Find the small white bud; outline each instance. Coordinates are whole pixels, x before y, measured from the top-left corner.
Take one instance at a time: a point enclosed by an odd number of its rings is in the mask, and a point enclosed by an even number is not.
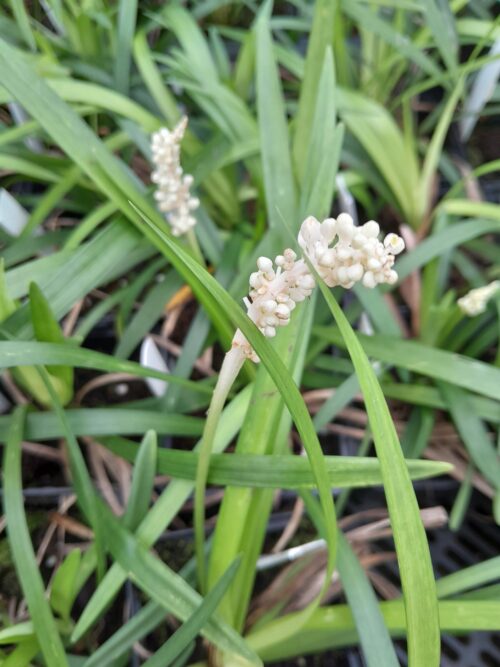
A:
[[[364,234],[368,238],[377,238],[380,232],[380,227],[378,223],[372,220],[370,220],[364,224],[361,228]]]
[[[299,285],[304,289],[310,290],[314,289],[315,285],[315,281],[312,275],[308,274],[304,274],[306,275],[301,276],[299,280]]]
[[[377,259],[373,257],[372,257],[368,260],[367,264],[368,268],[373,271],[378,271],[380,270],[382,266],[381,262]]]
[[[354,234],[355,229],[352,217],[346,213],[341,213],[337,219],[337,233],[341,239],[341,240],[345,242],[350,241]]]
[[[274,312],[278,305],[276,301],[272,300],[267,300],[262,303],[261,308],[262,312],[268,314],[274,313]]]
[[[327,244],[330,244],[333,240],[335,236],[336,232],[337,223],[334,218],[328,218],[321,223],[321,235]]]
[[[264,273],[269,273],[273,271],[273,264],[271,260],[269,258],[265,257],[259,257],[257,261],[257,265],[260,271]]]
[[[356,282],[357,282],[362,279],[363,273],[363,268],[361,264],[355,264],[347,268],[347,274],[350,280]]]
[[[270,326],[266,326],[263,332],[266,337],[271,338],[275,337],[276,333],[276,331],[274,327]]]
[[[384,245],[392,254],[396,255],[403,251],[405,247],[404,240],[399,236],[393,233],[389,233],[384,240]]]
[[[289,319],[290,315],[290,309],[283,303],[282,303],[277,306],[275,311],[274,312],[274,313],[280,320],[285,319]]]
[[[337,253],[338,260],[342,261],[340,262],[345,262],[350,259],[353,255],[353,253],[352,249],[346,246],[343,246],[338,248]]]
[[[377,285],[373,272],[369,271],[368,271],[364,274],[362,281],[364,286],[368,288],[373,288]]]
[[[349,281],[348,272],[346,267],[340,266],[337,270],[337,275],[338,279],[341,284],[345,283]]]
[[[390,270],[387,275],[386,278],[386,282],[389,284],[394,284],[396,283],[398,279],[398,275],[396,271],[394,270]]]
[[[336,264],[336,253],[334,249],[329,249],[322,253],[319,259],[319,265],[327,268],[332,267]]]
[[[313,216],[309,216],[302,224],[300,229],[300,233],[305,241],[309,243],[316,241],[320,235],[320,224],[318,220]]]
[[[254,272],[250,275],[249,282],[250,286],[255,289],[258,289],[261,285],[261,276],[259,272]]]
[[[364,234],[360,233],[356,233],[353,238],[351,242],[353,247],[357,249],[362,248],[366,243],[366,237]]]

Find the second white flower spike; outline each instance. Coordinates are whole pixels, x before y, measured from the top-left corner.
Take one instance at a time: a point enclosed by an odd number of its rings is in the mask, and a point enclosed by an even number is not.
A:
[[[193,176],[184,173],[180,163],[180,146],[188,121],[187,117],[183,117],[176,127],[170,132],[166,127],[153,134],[151,144],[152,158],[156,168],[151,175],[152,182],[158,185],[155,195],[159,210],[163,212],[175,236],[180,236],[188,232],[196,223],[196,219],[192,213],[199,205],[199,200],[191,195],[190,190],[193,183]]]

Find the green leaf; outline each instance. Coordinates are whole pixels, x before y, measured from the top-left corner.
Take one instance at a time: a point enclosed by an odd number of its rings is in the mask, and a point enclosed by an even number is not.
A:
[[[454,72],[458,64],[458,41],[456,29],[456,21],[451,9],[450,4],[447,0],[423,0],[422,7],[425,11],[426,18],[425,22],[432,32],[437,47],[448,69]]]
[[[302,181],[300,207],[301,219],[311,214],[321,219],[330,213],[335,184],[335,180],[343,135],[343,128],[336,128],[335,85],[333,55],[329,46],[325,53],[318,89],[309,146],[306,155],[305,169]]]
[[[433,179],[435,178],[445,139],[451,124],[454,112],[460,97],[463,91],[463,79],[460,79],[448,100],[440,116],[439,121],[427,148],[424,161],[422,166],[420,186],[421,188],[421,196],[430,210],[432,203]],[[438,0],[425,0],[428,5],[433,4]],[[441,40],[437,42],[440,44]]]
[[[93,487],[91,478],[88,472],[84,458],[78,443],[69,425],[66,414],[61,404],[58,396],[53,386],[53,381],[44,367],[38,365],[37,369],[50,397],[53,406],[61,425],[66,442],[70,470],[73,484],[79,505],[94,532],[94,536],[97,558],[97,572],[99,581],[104,574],[105,564],[105,556],[103,544],[103,526],[97,503],[97,497]]]
[[[446,409],[446,404],[436,388],[419,384],[405,384],[388,382],[384,381],[382,385],[384,393],[387,397],[397,399],[411,404],[418,405],[427,406],[440,409]],[[498,403],[494,400],[468,393],[468,398],[473,408],[482,419],[496,424],[500,423],[500,412],[498,409]]]
[[[18,27],[23,38],[27,45],[32,51],[36,51],[36,42],[30,24],[30,18],[23,0],[9,0],[10,6]]]
[[[147,30],[141,29],[136,34],[133,44],[134,59],[144,82],[149,92],[164,116],[172,126],[179,118],[179,112],[175,99],[165,85],[160,73],[155,65],[147,40]]]
[[[272,489],[255,490],[250,487],[230,487],[226,488],[211,547],[208,584],[213,585],[238,553],[242,553],[242,562],[235,580],[220,606],[220,611],[239,631],[243,631],[256,575],[256,564],[261,552],[261,545],[266,532],[274,495]],[[286,452],[291,425],[290,415],[284,408],[282,399],[265,368],[261,366],[257,373],[251,400],[251,408],[247,412],[235,448],[235,454],[251,456],[266,454],[280,455]],[[289,369],[296,384],[300,385],[306,351],[310,337],[314,308],[314,298],[299,308],[293,320],[280,334],[275,343],[275,350]]]
[[[218,486],[291,489],[314,488],[315,481],[308,462],[301,457],[288,455],[265,455],[251,454],[252,465],[249,466],[248,453],[235,454],[211,454],[208,479],[209,483]],[[324,463],[332,488],[338,488],[371,486],[382,483],[380,462],[375,458],[339,456],[324,456]],[[177,478],[191,480],[195,479],[198,457],[196,452],[168,449],[159,449],[156,472]],[[420,460],[406,460],[411,479],[418,479],[447,473],[453,468],[449,463]],[[129,461],[134,461],[138,451],[138,445],[132,441],[117,437],[107,437],[102,439],[102,444],[118,455]]]
[[[38,341],[51,343],[66,344],[67,342],[52,312],[51,307],[40,289],[36,283],[32,282],[29,288],[29,292],[31,315],[35,337]],[[73,395],[73,371],[71,367],[67,366],[52,366],[47,366],[47,372],[57,380],[58,394],[63,405],[69,402]]]
[[[9,644],[13,644],[34,638],[35,634],[32,621],[25,621],[2,629],[0,632],[0,645]]]
[[[500,400],[500,369],[487,364],[465,356],[430,347],[417,342],[398,339],[392,337],[380,335],[366,336],[358,333],[358,339],[366,353],[370,356],[398,367],[405,368],[419,374],[450,383],[485,396]],[[341,346],[347,347],[338,329],[318,326],[314,330],[317,335],[324,339]]]
[[[269,25],[269,15],[271,4],[268,0],[263,6],[255,24],[256,44],[256,89],[261,151],[265,186],[267,212],[270,226],[278,228],[282,216],[294,226],[296,223],[296,196],[291,161],[289,139],[284,102],[276,62],[274,56],[272,40]]]
[[[266,662],[274,662],[298,655],[305,655],[342,647],[356,645],[359,641],[354,622],[352,612],[347,605],[337,605],[318,608],[304,628],[286,641],[261,650],[257,642],[252,640],[250,635],[248,639]],[[490,601],[469,601],[456,599],[456,601],[443,601],[438,604],[440,625],[443,632],[460,635],[475,631],[497,631],[500,612],[500,603],[497,599]],[[393,637],[400,638],[404,637],[405,627],[405,608],[401,600],[380,603],[380,608],[386,625]],[[425,663],[415,663],[424,667]],[[293,623],[293,614],[289,619]]]
[[[104,541],[108,549],[114,557],[144,591],[167,610],[183,620],[187,619],[201,603],[202,599],[182,578],[167,567],[164,563],[154,556],[121,524],[108,507],[97,495],[93,488],[75,437],[68,423],[64,412],[53,394],[54,405],[65,433],[73,478],[79,501],[90,517],[98,547]],[[261,664],[257,657],[246,645],[241,637],[228,626],[213,617],[207,623],[204,630],[207,637],[221,649],[245,656],[253,664]]]
[[[377,456],[380,462],[384,487],[396,548],[405,604],[409,664],[432,666],[439,665],[440,647],[439,624],[435,584],[428,544],[419,513],[419,509],[395,428],[381,388],[371,365],[358,339],[344,314],[323,281],[318,277],[319,287],[335,319],[354,366],[363,394],[366,409],[368,414]]]
[[[403,214],[411,225],[417,229],[421,221],[425,206],[419,195],[419,172],[416,157],[407,144],[393,118],[385,108],[362,94],[341,88],[337,88],[337,100],[341,117],[349,130],[356,138],[373,161],[390,188]],[[401,179],[401,173],[406,176]]]
[[[139,526],[136,534],[141,543],[147,546],[152,545],[163,532],[192,493],[195,484],[181,480],[173,480],[162,493]],[[101,585],[97,588],[83,612],[77,623],[71,641],[78,641],[96,621],[119,590],[126,579],[126,574],[116,562],[106,575]],[[219,452],[228,446],[239,430],[249,403],[252,387],[248,386],[234,398],[224,411],[218,425],[213,451]]]
[[[500,577],[500,556],[498,556],[465,568],[437,580],[436,585],[439,597],[443,598],[462,593],[470,589],[479,587],[493,582]]]
[[[113,556],[128,573],[138,586],[169,612],[174,614],[184,622],[202,605],[202,599],[186,582],[146,549],[123,527],[119,523],[106,505],[101,500],[99,504],[106,527],[105,538],[108,547]],[[243,639],[230,627],[219,620],[213,613],[204,625],[203,634],[222,650],[245,657],[251,664],[260,665],[261,663],[254,652],[248,648]]]
[[[442,73],[441,69],[437,66],[432,58],[426,55],[425,51],[414,44],[410,37],[391,25],[390,20],[385,20],[377,13],[378,8],[372,10],[369,5],[363,2],[356,1],[349,3],[343,3],[342,7],[346,14],[355,20],[356,24],[363,27],[369,33],[378,35],[388,44],[392,45],[400,56],[412,61],[426,73],[430,76],[435,76],[439,77]]]
[[[338,567],[347,600],[353,615],[367,667],[400,667],[390,636],[379,607],[377,599],[366,573],[357,558],[349,543],[341,533],[339,539],[339,546]]]
[[[40,652],[40,648],[36,639],[23,642],[12,651],[9,654],[2,662],[2,667],[28,667],[33,664],[31,662]]]
[[[500,221],[500,205],[487,202],[456,198],[443,201],[438,208],[451,215],[466,217],[483,218]]]
[[[167,303],[182,286],[182,281],[172,270],[166,274],[165,279],[158,283],[154,283],[144,296],[141,304],[128,324],[122,335],[115,351],[115,356],[122,358],[128,357],[142,340],[153,328],[156,322],[161,318],[165,304]]]
[[[166,665],[171,665],[176,658],[181,655],[207,622],[212,617],[235,575],[240,563],[239,557],[233,562],[214,587],[205,597],[202,603],[193,614],[156,653],[143,664],[143,667],[163,667]],[[225,660],[230,659],[238,663],[238,656],[234,655],[230,656],[225,655]]]
[[[449,520],[448,524],[451,531],[459,531],[468,510],[473,489],[473,479],[475,468],[470,462],[466,469],[464,478],[461,482],[459,489],[456,495],[451,509],[449,515]]]
[[[130,530],[135,530],[143,519],[147,512],[151,499],[154,486],[154,479],[157,466],[157,457],[158,451],[156,433],[151,430],[147,432],[137,450],[137,455],[134,459],[135,463],[133,472],[131,489],[126,511],[123,518],[123,522],[125,527]]]
[[[6,283],[4,265],[5,265],[4,258],[0,258],[0,323],[6,319],[16,310],[17,306],[14,300],[10,298]]]
[[[15,410],[4,454],[4,509],[7,523],[8,539],[19,581],[23,590],[41,651],[47,664],[64,667],[68,663],[56,624],[45,596],[45,589],[39,570],[31,541],[25,514],[22,490],[21,467],[21,443],[23,432],[25,412],[24,407]]]
[[[115,85],[117,90],[124,94],[128,94],[131,58],[131,46],[134,35],[135,29],[137,9],[137,0],[122,0],[119,2],[118,15],[117,38],[117,48],[116,52],[114,73],[115,77]]]
[[[295,120],[293,152],[294,164],[298,178],[301,183],[306,175],[305,164],[312,137],[315,127],[316,101],[321,93],[320,79],[325,60],[328,46],[333,45],[334,27],[335,16],[338,12],[338,3],[333,0],[317,0],[315,4],[312,28],[310,33],[304,73],[300,90],[299,103]]]
[[[194,382],[145,367],[132,361],[120,360],[114,357],[90,350],[76,347],[72,345],[40,342],[0,341],[0,368],[9,368],[25,364],[52,365],[66,365],[74,367],[89,368],[110,372],[124,372],[140,377],[151,377],[182,385],[206,394],[212,393],[209,389]]]
[[[81,553],[79,549],[73,549],[66,557],[57,570],[52,582],[50,597],[50,602],[53,609],[63,620],[69,620],[71,609],[78,591],[75,586],[81,561]]]
[[[417,269],[425,265],[431,260],[442,255],[447,251],[478,237],[500,230],[500,207],[496,207],[499,214],[497,221],[487,221],[479,219],[468,222],[459,222],[448,226],[444,229],[433,234],[419,242],[417,246],[397,261],[396,268],[400,282]]]
[[[201,79],[207,82],[218,81],[217,69],[214,62],[209,48],[202,31],[191,14],[179,4],[172,3],[162,9],[156,17],[152,17],[158,20],[161,18],[162,23],[172,30],[181,44],[189,59],[199,73]]]
[[[475,413],[465,391],[446,382],[439,382],[438,387],[447,405],[449,411],[465,446],[473,462],[487,480],[498,490],[500,489],[500,458],[482,420]]]
[[[158,410],[129,409],[125,408],[116,408],[66,409],[65,415],[72,431],[78,436],[89,435],[99,436],[125,434],[132,435],[141,435],[150,428],[162,434],[186,436],[191,437],[200,435],[203,428],[203,419],[195,417],[158,412]],[[30,412],[27,416],[25,430],[26,438],[41,441],[64,437],[64,433],[57,415],[53,412]],[[0,440],[5,440],[12,419],[8,416],[0,416]]]
[[[66,105],[50,87],[27,66],[16,50],[0,39],[0,64],[3,73],[2,83],[15,98],[19,100],[40,124],[115,204],[125,213],[126,217],[144,233],[147,238],[155,244],[159,242],[155,230],[166,229],[162,217],[145,196],[142,184],[122,162],[118,160],[71,108]],[[92,95],[99,101],[117,105],[120,109],[133,113],[137,121],[147,127],[158,127],[158,120],[144,117],[149,115],[142,108],[119,95],[98,86],[71,81],[71,83],[56,81],[54,87],[84,98]],[[220,308],[214,301],[205,299],[206,289],[198,289],[197,296],[203,304],[223,338],[227,340],[232,333]],[[183,262],[163,244],[162,250],[181,274],[187,276]],[[134,208],[129,205],[130,199],[142,209],[153,222],[152,228],[144,224]]]

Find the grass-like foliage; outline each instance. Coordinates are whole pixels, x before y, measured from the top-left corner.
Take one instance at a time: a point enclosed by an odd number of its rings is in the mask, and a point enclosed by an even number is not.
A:
[[[463,523],[473,524],[479,505],[497,541],[500,512],[499,192],[495,179],[500,160],[495,151],[499,32],[492,3],[299,0],[261,3],[196,0],[192,2],[10,0],[0,7],[0,440],[3,450],[0,610],[0,664],[10,667],[234,666],[259,665],[358,646],[368,667],[396,667],[404,638],[409,667],[439,667],[442,635],[500,630],[499,560],[487,557],[446,573],[436,571],[430,530],[459,541]],[[313,243],[309,215],[327,223]],[[377,224],[378,219],[386,240],[376,246]]]

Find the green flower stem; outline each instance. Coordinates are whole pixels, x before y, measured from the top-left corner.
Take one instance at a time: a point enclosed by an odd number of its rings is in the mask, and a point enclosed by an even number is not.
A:
[[[241,565],[235,578],[218,608],[218,614],[238,631],[243,632],[250,597],[254,582],[256,561],[260,555],[274,496],[274,490],[227,487],[219,511],[210,558],[208,577],[208,590],[213,587],[235,555],[242,554]],[[291,426],[291,418],[273,380],[262,366],[258,371],[249,409],[236,444],[235,452],[249,455],[285,453]],[[315,298],[313,294],[310,302],[303,304],[295,311],[290,324],[281,330],[273,343],[275,349],[292,373],[295,383],[299,384],[310,334]],[[219,663],[229,666],[233,663],[220,654]]]
[[[204,594],[206,590],[205,539],[205,493],[211,454],[216,431],[220,416],[229,392],[245,360],[245,355],[240,347],[232,347],[226,354],[220,371],[218,380],[208,410],[200,448],[195,484],[194,518],[195,544],[198,578],[200,591]]]

